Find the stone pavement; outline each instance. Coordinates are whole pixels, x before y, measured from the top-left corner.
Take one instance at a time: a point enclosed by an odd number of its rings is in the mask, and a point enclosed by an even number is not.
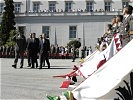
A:
[[[51,76],[59,75],[63,75],[69,73],[72,69],[74,64],[76,64],[80,61],[77,58],[75,62],[72,62],[72,59],[50,59],[51,67],[51,69],[47,69],[47,67],[45,67],[42,69],[32,69],[27,67],[27,59],[24,60],[24,68],[22,69],[19,68],[15,69],[10,66],[13,64],[14,59],[5,58],[1,58],[0,60],[1,78],[1,98],[0,100],[5,100],[10,99],[15,100],[19,99],[20,100],[47,100],[46,95],[46,94],[51,95],[61,95],[63,91],[70,90],[73,88],[64,89],[58,88],[62,85],[60,84],[66,79],[60,78],[54,78]],[[78,82],[80,83],[82,79],[79,78],[77,84]],[[20,59],[18,62],[18,66],[19,64],[19,63]]]

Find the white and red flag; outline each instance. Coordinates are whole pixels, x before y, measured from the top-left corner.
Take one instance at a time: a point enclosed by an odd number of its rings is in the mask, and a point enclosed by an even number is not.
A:
[[[119,45],[117,45],[117,50],[120,50],[120,52],[119,52],[114,56],[100,68],[93,74],[89,77],[83,82],[73,90],[72,91],[73,95],[76,100],[112,100],[116,99],[114,97],[118,95],[121,96],[121,91],[117,92],[116,89],[123,89],[128,90],[126,86],[125,84],[124,86],[124,81],[127,84],[131,82],[127,81],[128,79],[129,81],[129,75],[133,70],[132,61],[131,57],[132,59],[133,51],[132,53],[133,47],[133,40],[131,40],[121,51]],[[115,42],[119,43],[116,38]]]
[[[105,50],[98,54],[93,57],[94,58],[82,64],[82,68],[81,66],[76,72],[76,75],[77,73],[80,77],[81,76],[85,78],[89,78],[87,77],[91,75],[99,68],[112,57],[122,48],[120,39],[119,34],[115,34],[113,37],[113,38],[110,44]]]

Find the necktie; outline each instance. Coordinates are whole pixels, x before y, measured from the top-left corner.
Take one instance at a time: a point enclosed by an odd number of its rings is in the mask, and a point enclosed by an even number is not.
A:
[[[43,40],[43,44],[45,42],[44,38]]]

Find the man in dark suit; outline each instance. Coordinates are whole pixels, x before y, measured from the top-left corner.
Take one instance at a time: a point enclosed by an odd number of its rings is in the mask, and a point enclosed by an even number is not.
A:
[[[35,68],[34,64],[36,63],[36,69],[38,66],[38,62],[37,62],[39,50],[39,40],[40,39],[36,38],[36,33],[32,33],[32,40],[31,41],[33,42],[30,42],[29,47],[30,51],[31,50],[30,54],[31,52],[31,63],[32,67],[30,68]]]
[[[17,64],[19,56],[20,56],[21,60],[20,64],[20,68],[23,68],[24,57],[24,53],[26,48],[26,39],[24,35],[18,32],[13,38],[13,42],[14,40],[16,42],[15,51],[15,56],[14,65],[11,66],[15,68],[17,67]]]
[[[42,69],[42,64],[45,63],[45,59],[48,66],[48,68],[50,68],[49,55],[50,47],[50,43],[48,39],[47,40],[45,34],[42,34],[42,40],[40,42],[40,69]]]
[[[30,47],[30,45],[32,41],[32,33],[30,33],[29,36],[29,38],[27,38],[26,47],[27,57],[28,63],[28,67],[32,66],[31,65],[31,58],[32,52],[30,51],[32,51]]]
[[[130,28],[130,24],[129,24],[131,20],[132,16],[131,13],[132,15],[132,11],[133,7],[129,5],[125,7],[124,6],[123,13],[123,22],[122,20],[123,24],[123,28],[122,31],[123,29],[122,34],[122,46],[124,47],[130,40],[129,30]]]

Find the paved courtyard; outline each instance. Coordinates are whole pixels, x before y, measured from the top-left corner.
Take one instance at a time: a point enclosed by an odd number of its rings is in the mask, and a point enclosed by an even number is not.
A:
[[[47,69],[47,67],[45,67],[42,69],[32,69],[27,67],[27,59],[24,60],[24,68],[22,69],[19,68],[15,69],[10,66],[13,64],[14,59],[2,58],[0,59],[1,77],[1,100],[5,100],[10,99],[14,100],[16,99],[23,100],[27,99],[25,100],[47,100],[46,95],[46,94],[51,95],[61,95],[63,91],[70,90],[71,90],[71,88],[67,89],[62,89],[58,87],[60,87],[63,80],[66,80],[62,78],[53,78],[52,76],[65,74],[70,72],[72,69],[73,65],[78,63],[79,59],[78,59],[74,62],[73,63],[71,59],[50,59],[51,67],[51,69]],[[78,81],[81,81],[82,79],[79,78]],[[18,62],[18,66],[19,64],[19,63],[20,59]]]

